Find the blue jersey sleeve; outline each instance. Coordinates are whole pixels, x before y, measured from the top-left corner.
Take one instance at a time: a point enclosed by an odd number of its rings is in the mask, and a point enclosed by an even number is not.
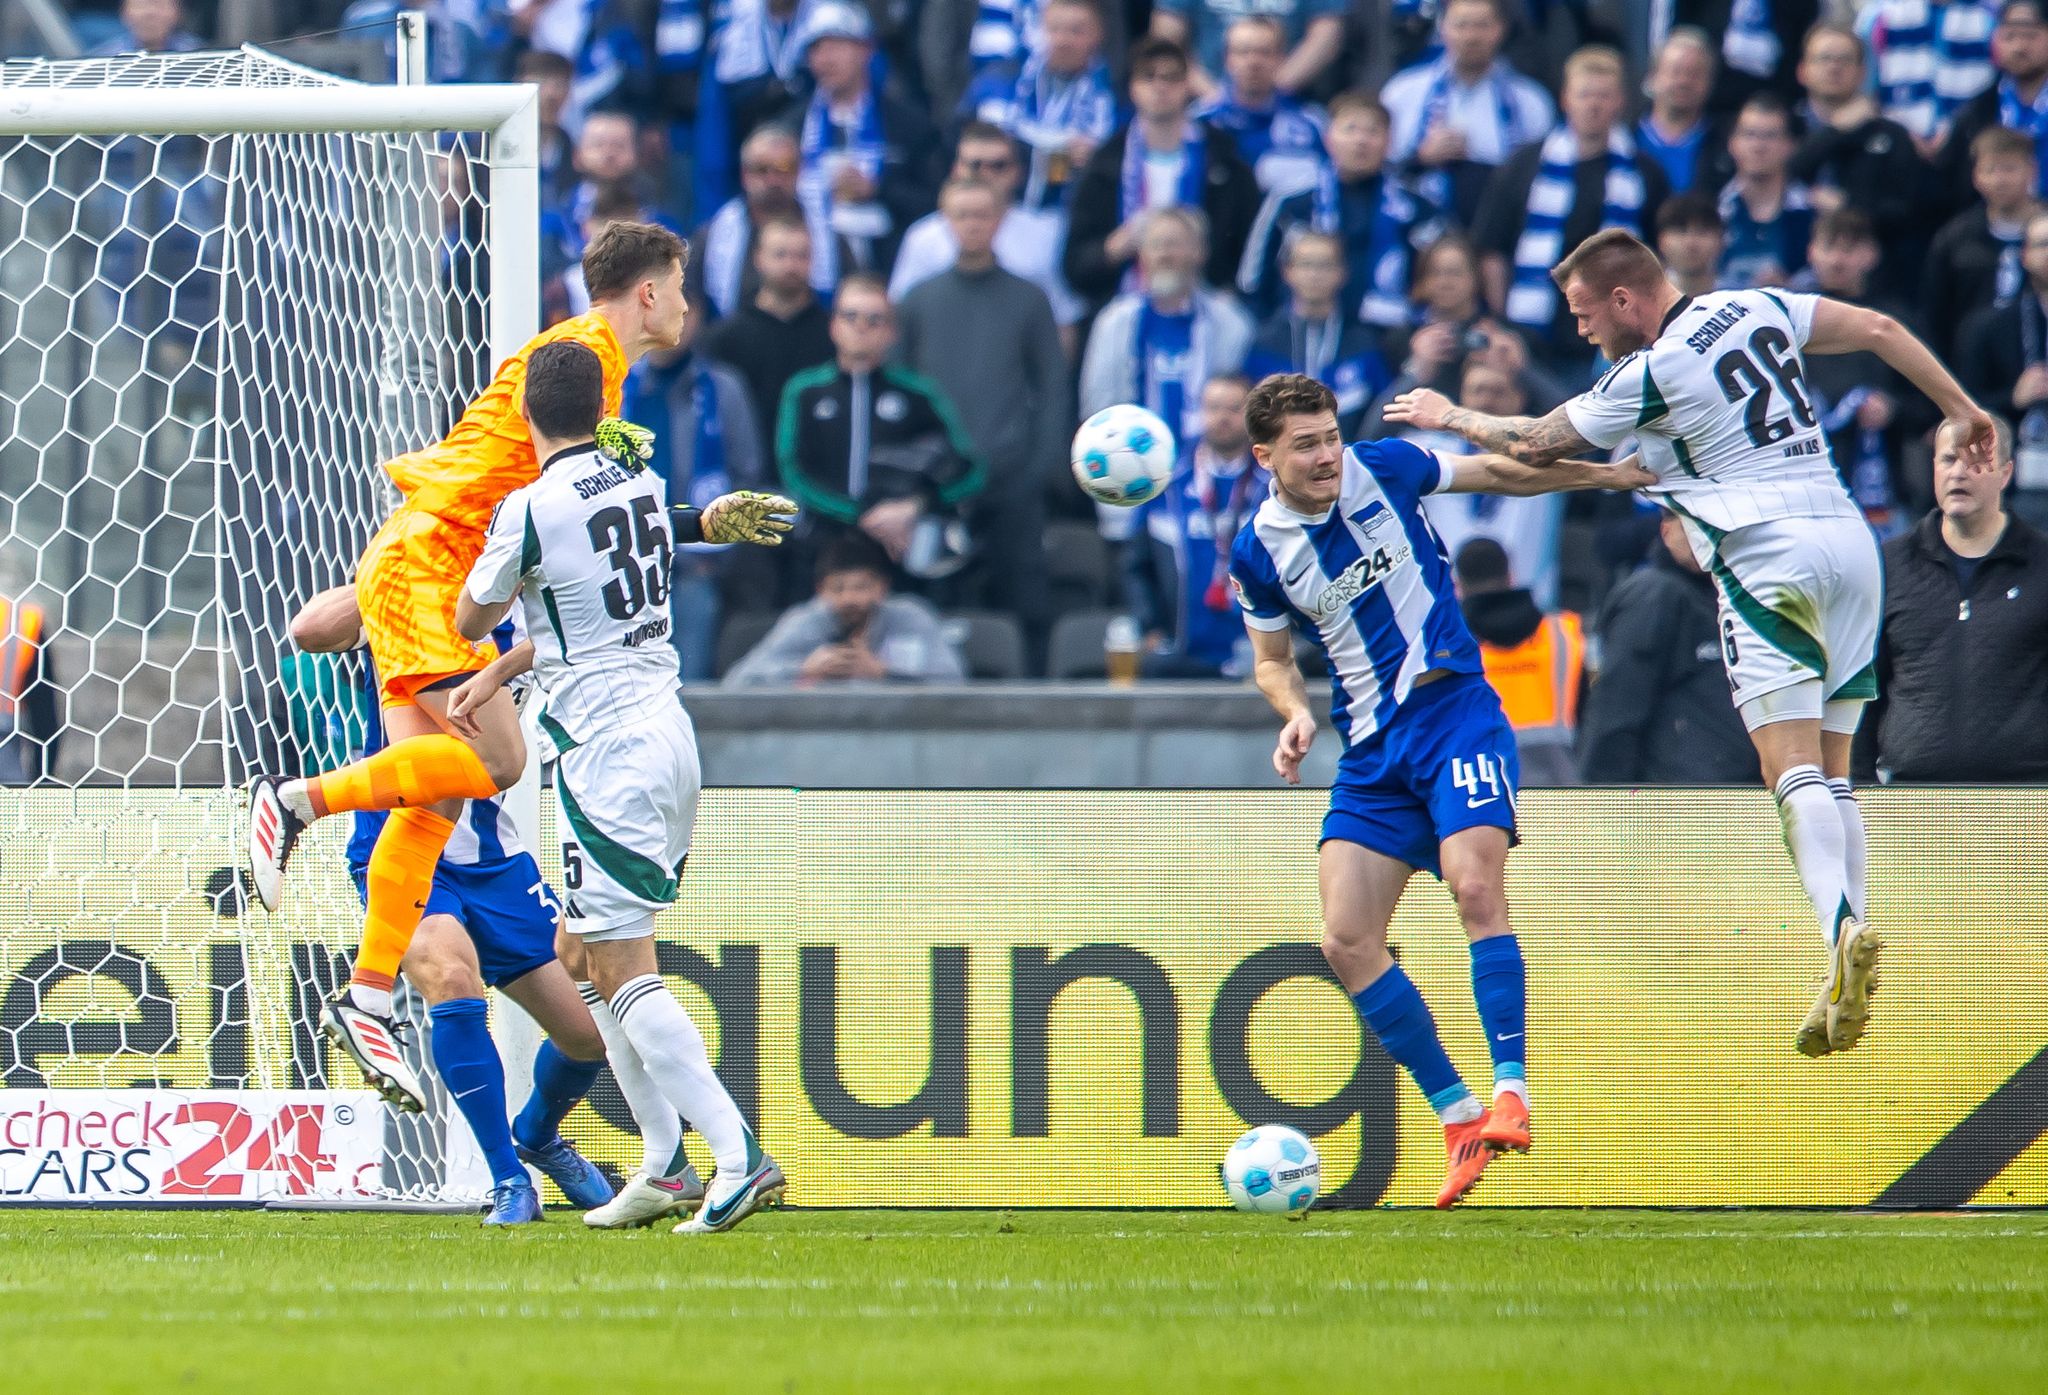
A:
[[[1292,613],[1271,558],[1251,526],[1247,525],[1239,534],[1232,547],[1229,571],[1234,591],[1248,627],[1264,631],[1284,631],[1292,622]]]
[[[1444,485],[1446,472],[1439,457],[1434,453],[1403,439],[1389,438],[1353,447],[1354,456],[1385,486],[1415,500],[1438,491]]]

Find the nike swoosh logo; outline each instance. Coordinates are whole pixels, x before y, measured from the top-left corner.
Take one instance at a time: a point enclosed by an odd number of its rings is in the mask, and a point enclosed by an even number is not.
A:
[[[1523,1031],[1510,1034],[1496,1034],[1495,1039],[1502,1042],[1520,1038],[1524,1036]]]
[[[711,1225],[719,1224],[736,1209],[741,1200],[749,1195],[753,1187],[767,1170],[763,1167],[750,1176],[724,1203],[706,1208],[702,1216],[704,1223]]]
[[[1491,796],[1484,800],[1469,798],[1468,796],[1467,805],[1468,809],[1474,809],[1497,801],[1499,796]]]
[[[1306,564],[1285,580],[1283,585],[1292,586],[1306,575],[1312,564]]]

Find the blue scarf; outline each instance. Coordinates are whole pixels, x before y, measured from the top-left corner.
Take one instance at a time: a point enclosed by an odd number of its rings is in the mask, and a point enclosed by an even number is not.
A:
[[[1119,100],[1108,65],[1099,59],[1082,73],[1063,81],[1047,71],[1042,56],[1029,59],[1016,79],[1008,111],[998,123],[1031,148],[1030,172],[1021,203],[1029,209],[1056,205],[1075,180],[1064,151],[1065,139],[1078,133],[1100,143],[1114,133],[1119,113]]]
[[[655,29],[656,68],[665,75],[696,71],[701,61],[706,34],[702,0],[660,0]]]
[[[1139,120],[1134,118],[1127,128],[1120,184],[1119,220],[1127,220],[1147,208],[1146,147]],[[1206,147],[1201,127],[1191,121],[1183,127],[1183,159],[1174,204],[1201,209],[1206,176]]]
[[[767,0],[731,0],[731,8],[721,21],[714,18],[716,54],[714,73],[719,84],[731,85],[772,75],[786,84],[793,83],[801,71],[803,56],[796,42],[815,0],[801,0],[787,22],[776,21],[768,12]]]
[[[1783,55],[1783,44],[1773,25],[1773,0],[1734,0],[1723,38],[1722,58],[1730,68],[1758,79],[1768,79],[1775,74]]]
[[[2031,103],[2022,103],[2012,78],[2006,76],[1997,85],[2000,125],[2029,135],[2044,152],[2048,152],[2048,82],[2044,84]],[[2037,176],[2037,195],[2048,194],[2048,168],[2044,168]]]
[[[844,146],[833,144],[840,129],[830,120],[828,100],[822,90],[814,94],[806,110],[800,137],[801,167],[797,195],[813,227],[826,229],[828,284],[838,283],[837,236],[832,235],[832,180],[825,168],[824,155],[835,151],[845,155],[862,175],[879,184],[885,153],[880,104],[872,82],[864,91],[853,129]],[[819,259],[814,251],[814,276],[819,268]]]
[[[1932,137],[1944,131],[1958,108],[1993,83],[1997,75],[1991,61],[1990,42],[1997,6],[1986,0],[1952,0],[1937,11],[1930,0],[1880,0],[1879,15],[1871,33],[1878,96],[1885,114],[1919,137]]]
[[[565,104],[565,124],[574,129],[580,127],[581,118],[617,88],[629,72],[647,68],[648,59],[636,31],[609,8],[609,0],[583,0],[583,38],[573,59],[574,70],[569,96]]]
[[[1240,154],[1254,168],[1268,152],[1310,155],[1320,159],[1324,150],[1324,132],[1311,108],[1284,93],[1276,95],[1270,107],[1260,110],[1243,105],[1232,82],[1225,80],[1218,98],[1195,112],[1196,120],[1231,131]]]
[[[1409,230],[1423,215],[1417,201],[1390,175],[1383,171],[1378,177],[1379,197],[1374,211],[1366,260],[1369,276],[1360,297],[1358,316],[1363,322],[1386,326],[1409,324],[1413,312],[1408,295],[1412,249]],[[1313,192],[1311,225],[1315,231],[1344,237],[1348,249],[1350,241],[1343,231],[1341,192],[1333,166],[1326,161],[1319,169]]]
[[[1503,72],[1504,65],[1497,62],[1484,80],[1494,98],[1504,154],[1524,144],[1536,133],[1522,131],[1516,106],[1510,97],[1510,89]],[[1448,56],[1434,63],[1430,84],[1425,93],[1416,132],[1418,146],[1434,125],[1447,119],[1449,113],[1453,70]],[[1453,191],[1450,175],[1441,169],[1423,174],[1417,181],[1419,192],[1440,207],[1448,208],[1452,205]],[[1412,158],[1415,151],[1403,152],[1403,158]]]
[[[1153,378],[1153,348],[1164,339],[1169,317],[1156,313],[1149,299],[1142,300],[1137,318],[1132,352],[1136,400],[1157,415],[1185,441],[1200,435],[1199,386],[1206,381],[1209,329],[1199,296],[1190,305],[1184,363],[1180,374]]]
[[[1564,229],[1576,205],[1577,137],[1562,123],[1543,141],[1539,172],[1531,185],[1524,228],[1515,250],[1513,278],[1506,305],[1507,317],[1517,324],[1547,331],[1552,325],[1559,297],[1550,272],[1569,250],[1564,245]],[[1644,191],[1643,181],[1634,164],[1635,143],[1622,127],[1610,132],[1601,228],[1621,227],[1640,234]]]

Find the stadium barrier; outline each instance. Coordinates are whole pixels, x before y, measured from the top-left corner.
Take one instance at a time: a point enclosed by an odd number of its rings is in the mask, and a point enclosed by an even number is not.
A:
[[[791,1174],[791,1201],[818,1206],[1194,1206],[1222,1204],[1216,1162],[1247,1122],[1293,1123],[1319,1140],[1328,1200],[1341,1205],[1426,1205],[1441,1178],[1441,1138],[1415,1089],[1369,1040],[1318,955],[1314,841],[1324,799],[1316,792],[896,792],[717,790],[707,793],[682,902],[662,919],[661,963],[704,1028],[727,1085]],[[2038,872],[2048,814],[2041,792],[1867,790],[1874,918],[1890,939],[1871,1036],[1847,1056],[1808,1062],[1790,1044],[1821,967],[1821,945],[1761,791],[1530,792],[1521,802],[1526,842],[1510,863],[1510,904],[1530,962],[1529,1064],[1538,1151],[1497,1164],[1474,1199],[1490,1205],[1980,1205],[2048,1202],[2048,893]],[[237,910],[209,869],[232,864],[224,795],[0,791],[19,836],[0,849],[0,1186],[11,1199],[200,1200],[349,1193],[373,1106],[354,1088],[297,1094],[322,1081],[356,1085],[310,1032],[314,988],[352,946],[296,939],[293,925],[349,923],[339,821],[317,829],[296,859],[284,916]],[[1394,936],[1468,1080],[1488,1079],[1461,934],[1442,890],[1418,877]],[[639,1147],[608,1078],[570,1129],[591,1154],[629,1171]],[[85,1156],[122,1142],[112,1118],[139,1109],[189,1112],[136,1167]],[[223,1177],[216,1192],[176,1190],[176,1178]]]

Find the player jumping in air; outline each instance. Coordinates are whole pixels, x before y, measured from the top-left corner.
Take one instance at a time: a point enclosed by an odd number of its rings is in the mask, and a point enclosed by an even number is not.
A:
[[[456,604],[459,632],[481,640],[520,598],[531,642],[521,647],[545,695],[540,727],[554,747],[554,785],[565,830],[561,854],[569,893],[563,926],[581,942],[589,977],[622,1029],[612,1055],[636,1060],[676,1111],[691,1121],[716,1155],[716,1169],[699,1212],[676,1229],[701,1234],[729,1229],[782,1192],[784,1174],[762,1151],[711,1067],[702,1035],[660,977],[653,939],[655,913],[675,899],[691,843],[701,776],[692,724],[678,697],[679,660],[668,638],[668,580],[674,543],[663,480],[634,461],[611,459],[594,442],[605,386],[599,359],[583,347],[562,343],[535,350],[523,404],[542,467],[538,481],[509,493],[491,523],[485,545]],[[502,673],[495,664],[455,694],[450,713],[459,724],[503,698]],[[702,541],[700,514],[684,508],[672,516],[682,542]],[[771,541],[789,524],[772,517],[758,540]],[[775,515],[794,513],[794,503],[770,497]]]
[[[1815,1057],[1854,1046],[1865,1031],[1881,943],[1866,921],[1866,831],[1848,779],[1851,744],[1864,704],[1875,696],[1874,660],[1883,601],[1877,543],[1841,481],[1805,385],[1802,353],[1872,352],[1930,396],[1976,469],[1991,469],[1994,424],[1918,339],[1887,315],[1823,297],[1758,288],[1683,296],[1668,282],[1654,252],[1624,231],[1607,229],[1588,239],[1552,272],[1580,329],[1615,365],[1594,386],[1541,419],[1493,417],[1459,408],[1427,389],[1405,394],[1388,407],[1387,419],[1426,429],[1447,429],[1526,464],[1544,466],[1634,437],[1656,482],[1649,490],[1683,519],[1695,556],[1717,581],[1723,654],[1738,708],[1760,756],[1796,868],[1830,951],[1824,983],[1794,1040],[1799,1052]]]
[[[354,1059],[374,1088],[399,1107],[417,1111],[424,1103],[392,1037],[390,990],[431,890],[434,870],[465,798],[491,798],[516,782],[525,764],[524,744],[509,693],[475,713],[468,737],[455,733],[448,719],[449,691],[483,667],[486,658],[454,629],[455,594],[482,549],[485,526],[500,498],[537,475],[534,451],[520,414],[519,395],[531,354],[543,345],[566,341],[584,345],[600,359],[606,410],[617,411],[627,370],[643,353],[678,344],[687,312],[681,287],[687,247],[675,234],[655,224],[620,222],[599,233],[584,254],[583,269],[594,309],[544,331],[501,366],[496,377],[439,444],[386,463],[405,500],[369,544],[358,566],[356,592],[381,688],[388,747],[361,761],[302,781],[261,774],[252,783],[247,846],[255,889],[268,910],[278,909],[285,866],[300,833],[314,819],[345,811],[391,810],[371,858],[364,932],[349,988],[322,1007],[322,1030]],[[726,496],[705,509],[707,535],[715,541],[740,541],[762,515],[750,496]]]
[[[1332,723],[1345,745],[1320,838],[1325,955],[1370,1030],[1393,1059],[1407,1069],[1444,1124],[1449,1169],[1436,1205],[1450,1208],[1474,1186],[1495,1152],[1531,1147],[1525,1063],[1525,969],[1504,901],[1504,863],[1516,835],[1515,799],[1519,770],[1514,739],[1454,595],[1448,558],[1420,508],[1421,496],[1438,492],[1533,494],[1579,488],[1631,489],[1652,478],[1633,464],[1527,467],[1500,455],[1442,458],[1399,439],[1343,445],[1333,393],[1311,377],[1291,374],[1265,378],[1247,400],[1246,419],[1255,457],[1273,473],[1273,492],[1237,535],[1229,565],[1256,656],[1255,681],[1285,722],[1273,760],[1280,775],[1293,784],[1317,731],[1289,634],[1297,628],[1325,654],[1333,686]],[[1495,1065],[1492,1110],[1475,1099],[1441,1046],[1430,1009],[1385,945],[1388,926],[1407,882],[1418,867],[1440,877],[1453,895],[1470,941],[1473,990]]]
[[[530,1164],[555,1181],[569,1200],[603,1223],[631,1224],[690,1209],[702,1199],[703,1187],[681,1151],[678,1117],[644,1075],[622,1062],[614,1074],[649,1147],[663,1151],[616,1196],[598,1171],[559,1135],[561,1122],[590,1089],[605,1061],[610,1027],[595,1022],[594,988],[570,977],[582,967],[573,937],[558,936],[559,904],[498,798],[467,802],[437,866],[431,894],[400,968],[429,1003],[429,1047],[434,1066],[472,1131],[493,1176],[487,1227],[540,1221],[542,1206],[525,1168]],[[534,1059],[531,1096],[517,1118],[508,1121],[505,1073],[488,1026],[484,987],[497,987],[530,1014],[548,1035]],[[316,595],[291,621],[292,638],[304,652],[342,652],[362,645],[361,623],[352,585]],[[356,813],[348,847],[349,870],[360,895],[366,895],[368,861],[386,815],[371,811]],[[362,667],[366,701],[375,704],[378,688],[373,665]],[[512,649],[514,625],[507,623],[492,636],[502,651]],[[371,719],[365,753],[383,746],[381,725]]]

